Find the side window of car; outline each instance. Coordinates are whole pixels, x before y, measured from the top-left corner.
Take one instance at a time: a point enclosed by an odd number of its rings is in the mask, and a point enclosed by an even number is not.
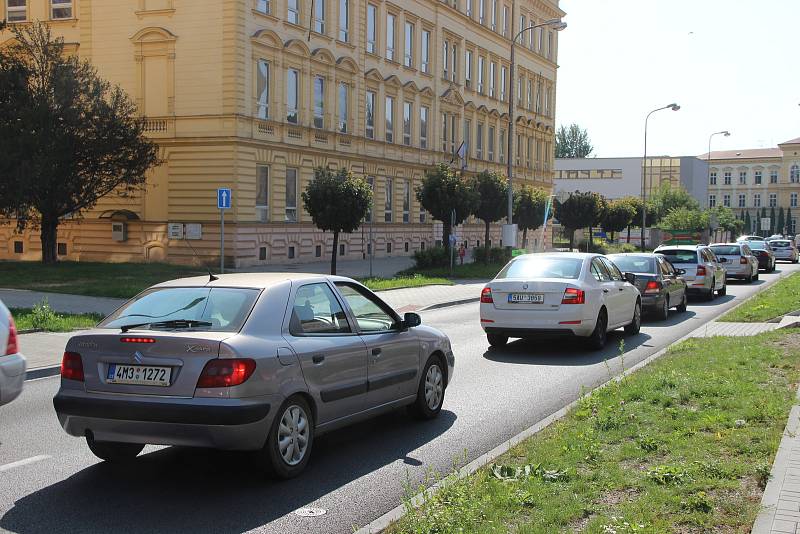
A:
[[[657,258],[658,265],[662,275],[667,276],[667,277],[672,276],[672,272],[671,265],[665,260],[661,258]]]
[[[315,283],[302,286],[298,289],[294,299],[289,327],[291,335],[344,334],[352,331],[345,314],[332,289],[325,283]]]
[[[600,258],[601,262],[605,265],[609,273],[612,280],[617,281],[623,281],[624,278],[619,270],[615,264],[606,258]]]
[[[385,304],[377,300],[375,296],[365,291],[360,287],[355,285],[337,281],[336,285],[342,296],[346,300],[354,315],[358,324],[359,328],[362,333],[372,333],[388,331],[397,328],[397,322],[394,316],[386,309]]]
[[[611,281],[611,276],[608,271],[604,264],[601,262],[599,258],[594,258],[591,265],[593,274],[597,280],[603,282],[607,281]]]
[[[746,245],[742,245],[741,247],[742,255],[746,255],[747,256],[752,255],[752,252],[750,248]]]

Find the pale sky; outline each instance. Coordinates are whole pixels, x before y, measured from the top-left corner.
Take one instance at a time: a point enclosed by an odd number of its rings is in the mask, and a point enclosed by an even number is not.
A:
[[[556,125],[575,123],[587,129],[597,157],[642,156],[645,115],[653,109],[677,102],[682,108],[678,111],[663,110],[651,115],[648,125],[648,155],[698,155],[706,152],[710,133],[729,129],[731,137],[714,136],[712,150],[773,147],[800,134],[800,0],[560,0],[568,26],[560,35]]]

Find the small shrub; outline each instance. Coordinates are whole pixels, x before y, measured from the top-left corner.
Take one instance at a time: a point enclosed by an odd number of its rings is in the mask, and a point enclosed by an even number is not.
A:
[[[685,510],[691,512],[697,512],[708,513],[713,510],[712,504],[705,492],[701,491],[688,496],[685,500],[681,502],[681,507]]]
[[[679,466],[669,465],[660,465],[647,472],[647,477],[657,484],[660,485],[681,484],[692,480],[691,476],[686,470]]]
[[[761,489],[765,489],[768,482],[771,477],[771,464],[763,462],[756,465],[755,472],[757,479],[758,484]]]
[[[450,256],[444,247],[433,247],[423,250],[419,250],[414,252],[413,256],[415,263],[417,269],[425,269],[448,266],[450,261]]]
[[[654,452],[658,450],[659,446],[658,442],[654,438],[643,436],[635,440],[641,449],[647,452]]]
[[[48,330],[52,329],[59,318],[49,305],[49,301],[45,298],[40,303],[33,305],[31,322],[34,329],[43,330]]]
[[[473,249],[473,258],[475,262],[482,263],[503,264],[508,262],[511,258],[511,257],[506,248],[497,247],[493,247],[487,250],[485,247],[480,247]]]

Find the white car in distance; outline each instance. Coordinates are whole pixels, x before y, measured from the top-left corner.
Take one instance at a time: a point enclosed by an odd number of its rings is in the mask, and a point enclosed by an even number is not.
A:
[[[605,346],[607,332],[623,326],[628,335],[638,334],[641,324],[641,295],[632,283],[634,274],[623,274],[610,260],[601,255],[585,253],[539,253],[519,256],[513,259],[483,288],[480,301],[480,322],[492,347],[504,346],[509,338],[570,337],[583,338],[590,348],[598,350]]]

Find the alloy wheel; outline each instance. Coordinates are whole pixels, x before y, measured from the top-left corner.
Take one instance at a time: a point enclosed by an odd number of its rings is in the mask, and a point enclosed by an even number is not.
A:
[[[300,463],[305,456],[308,446],[310,427],[307,415],[301,407],[297,405],[291,405],[286,408],[281,418],[277,434],[278,450],[285,463],[290,466],[294,466]]]
[[[429,409],[436,410],[441,402],[443,394],[443,374],[438,364],[434,363],[428,369],[425,379],[424,390],[425,400]]]

